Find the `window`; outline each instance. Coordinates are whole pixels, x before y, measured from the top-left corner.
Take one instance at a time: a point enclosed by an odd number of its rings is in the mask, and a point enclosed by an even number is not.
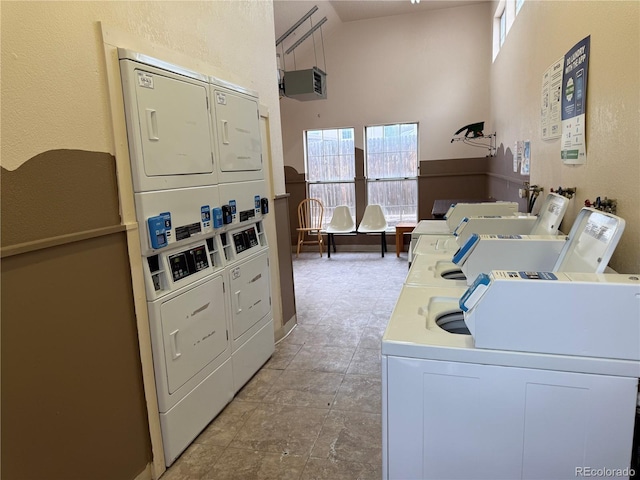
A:
[[[332,216],[335,207],[341,205],[348,205],[354,218],[356,213],[355,190],[355,159],[354,128],[343,128],[340,129],[310,130],[305,132],[306,170],[309,197],[320,199],[324,206],[323,229],[327,226]]]
[[[500,25],[499,30],[500,28],[500,47],[502,47],[503,46],[506,35],[506,21],[507,13],[506,15],[506,10],[505,8],[500,16],[500,20],[499,21]]]
[[[495,60],[500,50],[504,44],[516,16],[516,0],[500,0],[494,14],[493,23],[493,60]],[[518,0],[521,5],[524,0]]]
[[[417,221],[417,185],[418,163],[418,125],[413,123],[371,126],[365,128],[365,141],[366,145],[365,170],[367,181],[367,198],[368,204],[380,204],[383,208],[389,226],[394,226],[401,221]]]
[[[515,11],[516,15],[519,13],[525,0],[516,0]]]

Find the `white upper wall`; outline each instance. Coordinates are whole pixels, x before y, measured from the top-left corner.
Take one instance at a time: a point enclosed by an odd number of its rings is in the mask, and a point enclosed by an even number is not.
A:
[[[345,23],[331,27],[331,34],[324,37],[327,78],[327,99],[304,102],[283,97],[281,101],[282,129],[285,165],[294,167],[300,173],[304,172],[303,130],[338,127],[354,127],[356,132],[356,146],[363,148],[363,126],[385,123],[419,122],[420,133],[419,160],[477,157],[482,150],[466,146],[459,142],[451,143],[452,134],[465,124],[489,120],[489,72],[491,65],[491,27],[489,22],[478,20],[490,17],[489,3]],[[299,69],[310,68],[309,58],[297,62]],[[320,52],[318,66],[323,68]]]
[[[2,166],[12,171],[39,153],[54,149],[74,149],[115,153],[109,103],[106,68],[99,23],[126,33],[143,42],[160,47],[163,52],[175,52],[175,58],[162,58],[168,61],[178,61],[181,66],[211,74],[258,92],[262,103],[270,110],[270,146],[272,155],[274,192],[283,194],[282,149],[273,24],[272,1],[204,1],[170,2],[161,1],[127,2],[104,1],[92,2],[29,2],[2,2],[2,31]],[[204,64],[209,71],[201,71]]]
[[[598,196],[618,199],[617,214],[626,220],[626,229],[610,265],[620,273],[640,273],[640,116],[640,3],[636,1],[540,1],[526,0],[511,29],[491,71],[491,120],[498,133],[498,145],[513,149],[515,140],[531,140],[531,182],[546,188],[577,187],[577,195],[571,200],[564,224],[570,227],[586,199],[593,201]],[[545,70],[588,34],[591,38],[587,91],[586,121],[587,163],[583,165],[564,165],[560,157],[560,139],[542,141],[540,130],[542,76]]]

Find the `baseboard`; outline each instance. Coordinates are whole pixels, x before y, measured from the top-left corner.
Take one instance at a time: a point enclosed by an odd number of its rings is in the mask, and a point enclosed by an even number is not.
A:
[[[331,252],[332,255],[338,255],[342,252],[355,253],[359,253],[380,252],[381,248],[379,243],[376,245],[373,244],[369,245],[337,245],[337,252]],[[302,254],[310,253],[318,255],[319,253],[318,249],[312,249],[308,248],[299,252]],[[388,244],[388,249],[387,253],[391,252],[395,254],[395,245],[392,243]],[[292,252],[294,260],[296,255],[296,247],[292,247]],[[323,256],[326,255],[327,251],[325,247],[323,250]]]
[[[152,472],[152,468],[153,468],[151,463],[149,463],[144,470],[133,479],[134,480],[153,480]]]
[[[297,316],[295,313],[283,326],[273,333],[275,337],[275,342],[279,341],[287,335],[288,335],[290,331],[294,328],[297,323]]]

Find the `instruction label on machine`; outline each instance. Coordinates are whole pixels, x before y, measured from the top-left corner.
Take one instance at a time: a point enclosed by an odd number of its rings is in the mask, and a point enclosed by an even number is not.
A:
[[[537,272],[515,271],[492,271],[491,276],[496,279],[508,279],[515,280],[519,279],[530,280],[558,280],[557,276],[550,272]]]
[[[210,205],[206,205],[201,207],[201,218],[203,229],[205,232],[210,230],[211,228],[211,210],[209,206]]]
[[[557,277],[553,273],[549,272],[527,272],[521,271],[523,272],[518,272],[519,277],[524,279],[537,280],[557,280]],[[510,274],[513,272],[509,272]]]
[[[153,76],[150,75],[144,72],[138,72],[138,85],[141,87],[145,88],[154,89],[154,81]]]

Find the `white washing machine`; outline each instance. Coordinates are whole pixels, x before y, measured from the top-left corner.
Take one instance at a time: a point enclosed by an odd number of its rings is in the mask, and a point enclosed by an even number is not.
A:
[[[534,270],[550,271],[558,269],[557,263],[568,239],[580,236],[594,211],[586,208],[581,211],[568,237],[563,235],[555,235],[557,227],[565,210],[568,199],[551,193],[545,202],[544,211],[539,216],[533,230],[552,232],[544,235],[484,235],[472,234],[469,238],[453,255],[441,252],[451,251],[446,248],[434,249],[438,244],[428,243],[422,250],[421,255],[415,256],[411,268],[417,263],[415,270],[421,273],[421,283],[446,286],[448,282],[466,280],[466,285],[470,285],[480,273],[487,272],[493,269]],[[601,264],[602,270],[607,266]],[[592,271],[604,271],[595,269]]]
[[[556,274],[555,279],[541,280],[524,277],[511,278],[506,271],[503,279],[485,287],[483,296],[470,294],[475,305],[469,305],[473,322],[450,307],[460,290],[448,288],[404,286],[382,340],[383,433],[383,479],[575,479],[578,471],[601,469],[628,477],[640,367],[640,332],[637,320],[640,315],[640,281],[637,276],[593,274]],[[467,322],[473,337],[464,329]]]
[[[389,478],[574,478],[577,467],[628,468],[638,379],[640,375],[639,278],[591,273],[533,273],[510,271],[499,273],[497,282],[482,274],[470,289],[443,287],[451,281],[433,281],[433,269],[419,271],[420,262],[412,274],[425,285],[430,273],[433,286],[405,285],[383,337],[383,473]],[[624,229],[623,219],[588,208],[574,223],[575,236],[565,243],[557,267],[564,272],[596,272],[604,269]],[[612,408],[612,418],[593,420],[594,414]],[[605,450],[600,448],[598,436],[615,437]],[[603,319],[611,318],[615,328],[602,328]]]
[[[569,199],[554,193],[549,193],[546,197],[538,215],[519,214],[514,211],[505,214],[493,213],[489,210],[471,210],[474,204],[469,204],[466,211],[470,215],[464,215],[456,225],[447,223],[448,231],[437,231],[427,223],[423,224],[419,223],[412,233],[412,239],[410,248],[409,263],[413,261],[414,256],[422,254],[438,253],[462,247],[472,234],[531,235],[556,235],[568,206]],[[505,208],[509,206],[509,202],[501,202],[505,204],[478,204],[478,208],[486,209],[490,206]],[[454,218],[457,222],[458,217],[452,205],[451,216],[446,222]],[[424,235],[432,238],[423,241],[422,245],[418,247],[418,241]],[[460,208],[468,205],[463,204]]]
[[[467,217],[483,215],[502,216],[510,216],[518,213],[518,206],[517,202],[500,202],[458,203],[452,204],[445,215],[444,220],[424,220],[419,222],[415,230],[417,235],[431,234],[435,235],[452,233],[463,218]]]

